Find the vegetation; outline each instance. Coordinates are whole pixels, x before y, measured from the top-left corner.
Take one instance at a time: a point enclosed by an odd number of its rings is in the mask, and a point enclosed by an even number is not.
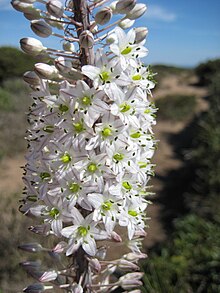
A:
[[[4,46],[5,47],[0,47],[0,83],[1,83],[5,80],[10,79],[8,78],[21,77],[24,73],[24,72],[32,69],[35,63],[33,58],[25,54],[16,48]]]
[[[155,247],[149,256],[149,261],[144,263],[143,268],[145,272],[143,292],[156,293],[198,292],[203,293],[210,292],[220,292],[220,281],[219,279],[220,269],[220,199],[219,195],[220,189],[220,159],[219,155],[220,151],[220,120],[219,116],[220,104],[220,96],[219,75],[217,74],[212,76],[212,83],[210,89],[211,94],[209,98],[210,108],[197,119],[193,121],[187,129],[191,134],[185,137],[191,138],[190,143],[191,149],[182,149],[182,153],[189,159],[184,162],[186,170],[191,173],[190,180],[185,181],[184,172],[181,180],[185,183],[185,187],[180,185],[178,191],[181,195],[181,200],[184,212],[181,217],[173,220],[173,231],[166,243],[162,243],[159,247]],[[168,205],[164,207],[165,210],[169,209],[169,202],[177,191],[175,182],[173,182],[173,189],[169,187],[169,195],[166,199]]]
[[[159,108],[158,114],[158,118],[160,119],[164,119],[174,121],[179,121],[184,120],[190,118],[193,114],[195,110],[196,103],[196,99],[195,96],[177,95],[179,94],[175,95],[170,95],[157,100],[156,101],[156,107]]]
[[[195,71],[197,75],[199,78],[199,84],[205,86],[209,85],[212,83],[213,77],[214,76],[219,73],[220,73],[220,59],[215,59],[201,64],[195,68]]]

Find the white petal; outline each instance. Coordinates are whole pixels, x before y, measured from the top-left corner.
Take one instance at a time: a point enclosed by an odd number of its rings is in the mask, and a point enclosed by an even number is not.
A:
[[[51,228],[54,233],[59,237],[60,237],[62,236],[61,231],[63,227],[63,224],[61,219],[56,219],[58,220],[53,220],[51,223]]]
[[[84,65],[82,68],[82,73],[91,79],[94,80],[100,73],[101,72],[100,69],[94,66],[90,65]]]
[[[88,254],[92,256],[94,256],[96,253],[96,243],[94,239],[89,235],[86,239],[86,241],[87,243],[84,242],[82,245],[82,247],[85,251]]]

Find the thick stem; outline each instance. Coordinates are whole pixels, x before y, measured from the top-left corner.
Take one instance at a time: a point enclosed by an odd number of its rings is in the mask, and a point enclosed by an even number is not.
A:
[[[81,246],[74,255],[73,258],[76,269],[76,282],[81,284],[83,288],[83,292],[90,293],[91,291],[89,288],[91,280],[91,275],[88,264],[88,261],[86,257],[86,254]],[[74,16],[73,18],[75,25],[78,37],[79,37],[81,33],[85,30],[89,30],[90,26],[89,13],[89,9],[88,5],[87,0],[72,0],[74,9]],[[79,57],[80,62],[81,66],[90,64],[90,65],[94,64],[94,52],[93,47],[89,48],[81,48],[79,43],[80,50]],[[91,81],[86,77],[86,82],[92,87]],[[87,215],[87,211],[82,211],[83,216]]]
[[[89,15],[89,10],[87,0],[75,0],[74,3],[74,20],[79,23],[82,23],[82,26],[78,26],[76,25],[77,32],[78,38],[84,30],[89,30],[90,26]],[[92,46],[91,48],[83,49],[85,48],[80,48],[80,59],[82,67],[84,65],[90,64],[91,66],[94,62],[94,51]]]

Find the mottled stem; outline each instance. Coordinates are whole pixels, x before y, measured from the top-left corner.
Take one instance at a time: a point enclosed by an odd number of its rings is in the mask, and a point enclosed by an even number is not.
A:
[[[85,253],[81,246],[74,255],[74,262],[76,269],[76,281],[77,283],[81,282],[81,286],[83,287],[83,292],[90,293],[91,291],[89,288],[91,280],[91,274],[88,266],[88,262]],[[89,30],[90,26],[89,13],[89,9],[88,5],[87,0],[73,0],[74,14],[73,20],[74,20],[77,33],[79,39],[80,34],[85,30]],[[94,64],[94,51],[93,47],[89,48],[80,48],[80,53],[79,57],[81,66],[90,64],[90,65]],[[86,81],[91,87],[91,81],[86,77]],[[86,211],[82,211],[83,216],[86,216]],[[80,24],[81,25],[77,25],[77,23]],[[80,42],[79,45],[80,47]]]

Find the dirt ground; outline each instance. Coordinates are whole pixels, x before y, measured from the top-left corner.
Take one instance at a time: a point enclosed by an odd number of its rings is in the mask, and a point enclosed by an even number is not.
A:
[[[165,175],[168,171],[178,169],[182,163],[173,155],[173,150],[167,139],[167,134],[176,133],[185,127],[185,122],[172,123],[168,121],[159,121],[154,129],[156,138],[159,142],[158,151],[156,151],[153,161],[156,165],[155,173],[159,175]],[[170,75],[163,79],[159,87],[154,93],[154,98],[157,99],[169,94],[182,93],[195,95],[197,98],[197,113],[207,108],[207,104],[201,98],[207,95],[206,90],[193,85],[196,81],[195,77],[191,77],[190,79],[181,77],[174,75]],[[23,184],[21,179],[23,170],[21,168],[25,163],[23,155],[19,155],[18,157],[3,159],[0,165],[0,195],[5,196],[22,191]],[[144,245],[147,249],[157,242],[164,240],[166,236],[159,218],[161,207],[157,204],[151,204],[147,211],[148,217],[152,218],[148,221],[149,227],[147,230],[147,236]],[[161,182],[153,178],[152,183],[154,186],[153,191],[157,194],[154,196],[158,197],[163,187]]]

